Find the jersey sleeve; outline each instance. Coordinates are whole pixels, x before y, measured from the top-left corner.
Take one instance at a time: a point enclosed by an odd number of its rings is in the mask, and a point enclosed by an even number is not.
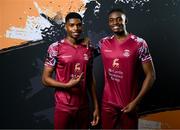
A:
[[[51,44],[48,49],[47,52],[47,54],[44,65],[46,66],[53,67],[55,66],[57,61],[58,47],[58,42],[54,42],[56,43]]]
[[[139,54],[139,58],[142,63],[148,62],[152,60],[151,54],[150,54],[148,46],[145,40],[142,40],[142,42],[140,42]]]
[[[103,43],[105,41],[104,38],[100,40],[97,47],[98,52],[101,53],[100,51]]]

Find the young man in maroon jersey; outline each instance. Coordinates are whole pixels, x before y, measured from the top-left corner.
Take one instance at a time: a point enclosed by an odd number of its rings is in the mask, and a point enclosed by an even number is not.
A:
[[[94,80],[92,72],[92,57],[91,50],[85,46],[79,40],[80,35],[82,31],[82,17],[78,13],[72,12],[66,16],[65,21],[65,27],[67,34],[66,38],[63,39],[50,45],[48,49],[48,54],[46,59],[42,77],[42,81],[45,86],[51,87],[55,88],[55,104],[54,121],[54,125],[55,129],[63,129],[67,128],[72,129],[74,128],[87,129],[89,125],[89,107],[87,91],[85,90],[89,90],[91,95],[94,107],[93,116],[93,121],[91,122],[92,126],[96,125],[99,119],[99,115],[97,99]],[[55,79],[51,77],[54,71],[56,75]],[[87,86],[87,80],[91,84],[89,88]]]
[[[148,91],[152,86],[154,82],[155,78],[155,72],[151,55],[150,55],[148,47],[145,40],[127,32],[126,28],[127,20],[125,13],[120,9],[114,9],[108,13],[108,23],[110,28],[114,34],[113,36],[106,37],[100,40],[99,45],[101,55],[104,67],[105,83],[102,100],[102,111],[101,115],[102,121],[102,128],[105,129],[121,128],[122,129],[136,129],[138,126],[138,119],[136,111],[137,106]],[[142,68],[145,74],[145,77],[141,87],[140,91],[138,91],[138,73],[139,67],[143,67]]]

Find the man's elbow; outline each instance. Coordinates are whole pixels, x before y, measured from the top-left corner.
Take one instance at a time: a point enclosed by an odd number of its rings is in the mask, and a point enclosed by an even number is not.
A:
[[[151,77],[151,81],[154,83],[156,79],[156,75],[154,71],[152,74],[151,72],[151,76],[149,77]]]
[[[48,85],[46,78],[42,76],[42,77],[41,81],[44,87],[47,87]]]

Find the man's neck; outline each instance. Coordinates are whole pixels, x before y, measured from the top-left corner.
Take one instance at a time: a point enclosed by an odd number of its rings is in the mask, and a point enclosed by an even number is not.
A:
[[[72,46],[77,46],[78,43],[78,39],[74,39],[68,36],[66,38]]]
[[[115,33],[114,35],[116,39],[121,40],[122,38],[122,40],[128,36],[130,34],[126,31],[119,33]]]

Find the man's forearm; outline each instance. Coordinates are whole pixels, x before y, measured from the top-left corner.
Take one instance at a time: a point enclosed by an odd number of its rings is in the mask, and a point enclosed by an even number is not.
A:
[[[151,89],[153,84],[155,80],[155,74],[149,74],[147,75],[146,76],[146,77],[143,82],[141,89],[138,95],[135,99],[136,102],[139,103],[140,103],[140,102],[142,99],[150,89]]]
[[[65,88],[67,86],[66,83],[62,83],[50,77],[45,77],[47,78],[42,78],[42,82],[44,86],[48,87],[59,88]]]

